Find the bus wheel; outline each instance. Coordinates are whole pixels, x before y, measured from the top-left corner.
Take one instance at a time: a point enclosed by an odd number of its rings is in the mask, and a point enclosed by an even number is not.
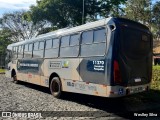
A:
[[[13,77],[13,82],[17,84],[18,83],[17,76],[15,74]]]
[[[60,79],[58,77],[54,77],[51,81],[50,85],[50,89],[51,93],[54,97],[59,98],[62,96],[62,88]]]

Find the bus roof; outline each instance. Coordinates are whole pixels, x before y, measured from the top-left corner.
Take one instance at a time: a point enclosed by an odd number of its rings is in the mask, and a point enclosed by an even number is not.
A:
[[[70,28],[68,28],[60,29],[55,31],[40,35],[31,39],[22,41],[15,43],[9,45],[8,47],[21,45],[22,44],[27,43],[31,43],[37,41],[43,41],[44,39],[55,38],[61,36],[66,35],[70,33],[72,34],[77,32],[81,32],[80,31],[89,29],[97,27],[103,26],[108,23],[108,21],[112,19],[112,17],[108,17],[110,18],[107,18],[93,22],[88,23],[78,26]]]
[[[127,21],[133,22],[135,21],[132,21],[132,20],[121,18],[116,18],[111,17],[107,18],[93,22],[88,23],[78,26],[70,28],[65,28],[57,30],[55,30],[55,31],[40,35],[31,39],[26,40],[15,43],[8,45],[7,49],[8,48],[11,48],[13,46],[17,46],[22,45],[26,43],[32,43],[38,41],[43,41],[47,39],[54,38],[58,38],[56,37],[63,36],[68,34],[72,34],[83,31],[93,28],[104,26],[108,23],[109,23],[110,20],[114,19],[116,21],[124,21],[128,22]],[[140,23],[137,24],[141,25],[143,26],[145,26]],[[134,23],[138,23],[136,22]]]

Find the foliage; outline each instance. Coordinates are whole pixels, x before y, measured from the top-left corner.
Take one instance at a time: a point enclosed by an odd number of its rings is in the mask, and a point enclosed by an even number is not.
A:
[[[2,29],[4,30],[0,30],[0,53],[2,54],[6,53],[5,52],[8,44],[12,43],[11,38],[12,36],[12,32],[8,29]]]
[[[42,29],[44,27],[45,23],[46,22],[42,22],[42,21],[36,24],[32,24],[34,23],[32,21],[28,21],[24,20],[26,19],[24,15],[26,13],[23,11],[19,11],[21,12],[8,13],[4,14],[2,18],[1,17],[0,22],[2,29],[7,29],[11,31],[12,35],[11,40],[15,42],[27,39],[29,39],[37,35],[38,31]]]
[[[144,23],[145,25],[145,23],[149,23],[150,21],[151,16],[150,5],[151,0],[128,0],[126,4],[126,8],[125,10],[127,19],[128,18],[136,21],[140,21]]]
[[[155,30],[157,40],[159,37],[160,39],[160,0],[159,2],[155,2],[157,3],[153,6],[153,12],[152,10],[153,14],[153,21],[154,25],[153,23]]]
[[[46,20],[52,23],[52,26],[59,28],[64,28],[64,27],[81,25],[82,23],[83,5],[83,0],[44,0],[41,0],[37,1],[37,6],[32,6],[31,5],[30,10],[28,13],[28,18],[34,22],[35,23],[42,20]],[[111,14],[113,14],[116,16],[118,15],[118,11],[120,8],[119,4],[125,3],[126,0],[84,0],[84,23],[88,22],[89,21],[93,21],[98,19],[98,16],[103,17],[105,17]]]
[[[121,17],[124,11],[122,5],[124,5],[125,4],[127,0],[100,0],[100,13],[99,14],[103,17],[113,16],[117,17]]]
[[[153,34],[153,37],[158,39],[159,37],[160,39],[160,29],[159,31],[160,25],[160,2],[156,2],[155,4],[152,4],[152,0],[129,0],[126,2],[125,13],[125,17],[130,19],[136,21],[140,22],[148,26]]]

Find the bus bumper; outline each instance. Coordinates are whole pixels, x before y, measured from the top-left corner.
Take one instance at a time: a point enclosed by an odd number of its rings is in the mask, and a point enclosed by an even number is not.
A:
[[[121,97],[129,95],[138,93],[142,92],[147,91],[150,89],[150,84],[144,84],[146,85],[132,86],[128,87],[118,86],[110,86],[108,91],[109,93],[108,94],[109,96],[107,97]]]

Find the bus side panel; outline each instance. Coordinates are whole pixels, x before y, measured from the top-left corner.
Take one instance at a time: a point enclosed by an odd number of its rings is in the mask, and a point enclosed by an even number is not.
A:
[[[28,75],[27,73],[18,72],[17,70],[17,79],[21,81],[28,82],[29,82]]]
[[[35,84],[40,85],[41,78],[41,74],[43,74],[42,71],[43,68],[42,67],[43,60],[42,59],[36,60],[38,59],[20,59],[22,60],[18,60],[17,65],[17,78],[20,80],[31,83]]]
[[[101,96],[105,97],[109,96],[107,89],[108,89],[108,86],[100,84],[90,83],[88,83],[80,81],[64,80],[66,81],[63,81],[63,88],[65,88],[63,91],[71,92],[76,93],[86,94],[88,95]]]
[[[106,62],[105,57],[92,57],[88,58],[82,58],[79,66],[80,68],[80,72],[79,70],[80,76],[80,80],[86,82],[98,84],[106,84],[105,76],[105,72],[107,71],[105,66],[106,64]]]
[[[44,70],[43,68],[44,76],[45,76],[43,80],[41,81],[41,85],[45,85],[45,84],[49,83],[49,78],[51,75],[51,74],[55,73],[60,77],[62,84],[62,88],[63,86],[63,82],[66,80],[72,80],[79,81],[79,72],[78,74],[77,70],[79,63],[79,58],[63,58],[65,59],[61,58],[63,59],[45,59],[44,62]],[[65,89],[64,87],[63,89]]]

